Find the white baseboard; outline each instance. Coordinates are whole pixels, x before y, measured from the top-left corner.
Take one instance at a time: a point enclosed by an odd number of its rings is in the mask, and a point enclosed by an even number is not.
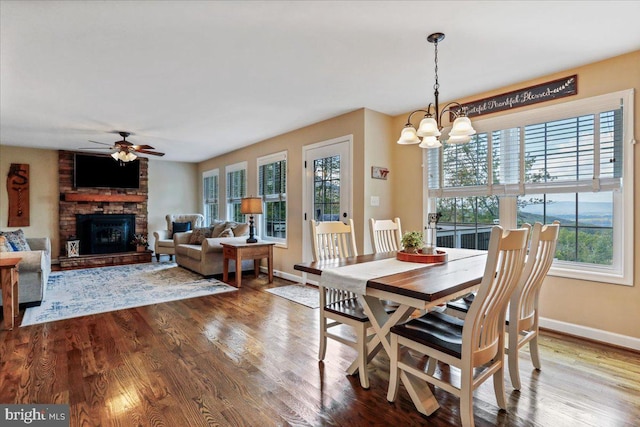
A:
[[[303,276],[298,275],[284,272],[274,269],[273,273],[275,277],[279,277],[296,283],[304,284]],[[314,277],[318,277],[320,276],[308,275],[307,278],[306,283],[318,286],[318,281],[310,279]],[[260,269],[261,272],[267,274],[267,267],[261,266]]]
[[[584,326],[569,323],[541,317],[539,320],[539,327],[596,341],[640,351],[640,339],[606,331]]]

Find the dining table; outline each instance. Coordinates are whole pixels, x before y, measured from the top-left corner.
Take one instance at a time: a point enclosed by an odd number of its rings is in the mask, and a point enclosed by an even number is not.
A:
[[[442,262],[428,263],[399,261],[396,252],[371,254],[339,259],[329,259],[295,264],[294,269],[301,272],[320,276],[319,285],[347,290],[355,293],[372,325],[375,335],[367,344],[367,363],[383,348],[389,355],[391,351],[390,340],[390,328],[405,321],[417,310],[428,311],[447,302],[477,290],[483,276],[487,257],[487,251],[453,248],[444,248],[445,255]],[[400,377],[410,393],[415,393],[422,405],[425,413],[430,414],[440,406],[426,383],[405,375]],[[358,367],[357,358],[346,371],[351,375],[357,373]],[[385,306],[390,302],[396,307],[392,312],[388,312]]]

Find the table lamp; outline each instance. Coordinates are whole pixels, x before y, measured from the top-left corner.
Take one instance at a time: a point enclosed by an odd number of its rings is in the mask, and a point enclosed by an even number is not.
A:
[[[257,243],[257,240],[254,235],[254,225],[253,214],[262,214],[262,201],[261,197],[246,197],[241,200],[241,206],[240,210],[241,214],[246,214],[250,215],[249,226],[249,238],[245,241],[248,243]]]

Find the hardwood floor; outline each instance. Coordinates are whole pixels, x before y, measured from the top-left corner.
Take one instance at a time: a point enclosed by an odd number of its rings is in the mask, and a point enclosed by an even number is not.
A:
[[[242,288],[235,292],[148,306],[0,332],[0,403],[70,403],[71,426],[261,426],[304,425],[366,426],[415,425],[446,426],[459,425],[458,399],[441,390],[434,391],[442,407],[429,417],[419,415],[402,385],[398,400],[392,405],[386,399],[389,372],[387,356],[382,351],[370,365],[370,390],[362,390],[357,377],[346,376],[345,371],[355,355],[354,350],[329,339],[325,363],[317,362],[318,334],[317,311],[263,291],[268,288],[290,283],[277,278],[270,286],[263,274],[257,279],[245,274]],[[507,378],[508,413],[499,411],[490,379],[475,392],[474,409],[476,426],[640,426],[640,354],[568,337],[544,332],[540,348],[543,370],[533,370],[527,351],[521,351],[522,391],[513,391]]]

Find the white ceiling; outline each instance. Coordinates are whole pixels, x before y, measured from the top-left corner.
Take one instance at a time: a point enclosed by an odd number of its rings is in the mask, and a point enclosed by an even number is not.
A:
[[[165,160],[196,162],[362,107],[393,115],[424,107],[433,100],[434,66],[432,45],[426,41],[426,34],[439,31],[447,35],[439,47],[440,100],[452,100],[640,49],[640,2],[636,1],[284,1],[0,1],[0,144],[5,145],[73,150],[94,145],[88,139],[111,143],[121,138],[108,132],[125,129],[136,134],[129,138],[133,143],[151,145],[166,154]]]

